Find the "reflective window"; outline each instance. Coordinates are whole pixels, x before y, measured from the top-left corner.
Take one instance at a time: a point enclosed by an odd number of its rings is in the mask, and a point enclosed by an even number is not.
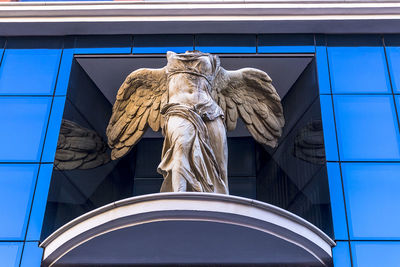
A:
[[[317,65],[318,80],[318,84],[320,92],[320,94],[331,94],[330,76],[329,73],[328,61],[327,54],[326,39],[325,35],[316,35],[315,38],[315,46],[316,44],[315,50],[315,54]]]
[[[12,162],[16,161],[23,162],[39,162],[42,149],[43,142],[48,120],[48,116],[52,98],[50,97],[0,97],[0,123],[2,126],[2,131],[0,131],[0,161],[7,162]]]
[[[385,54],[382,41],[379,36],[328,36],[328,54],[332,88],[332,92],[337,94],[348,93],[391,93],[391,91],[386,62]]]
[[[324,132],[324,138],[326,154],[327,161],[338,161],[338,155],[337,142],[335,124],[333,110],[333,103],[331,95],[321,95],[320,98],[321,107],[322,121]]]
[[[333,96],[336,119],[338,138],[340,156],[342,161],[372,160],[400,160],[400,140],[399,129],[392,96]]]
[[[335,267],[350,267],[352,266],[351,263],[349,247],[349,242],[342,241],[338,241],[337,240],[336,245],[333,249],[333,262]]]
[[[215,53],[256,53],[256,35],[196,35],[195,38],[195,49],[202,52]]]
[[[343,179],[346,201],[349,223],[350,234],[353,239],[400,239],[400,233],[399,222],[400,220],[400,208],[398,204],[400,200],[398,189],[400,185],[400,164],[396,163],[342,163],[342,167]]]
[[[400,254],[400,242],[371,242],[361,241],[359,242],[351,242],[351,245],[353,260],[354,267],[368,267],[385,266],[396,267],[400,266],[399,256]]]
[[[52,108],[47,131],[41,162],[53,162],[56,149],[59,132],[66,98],[59,96],[54,96],[53,101]]]
[[[315,53],[314,39],[314,35],[304,35],[292,34],[288,35],[282,34],[275,34],[271,35],[258,35],[258,53]]]
[[[400,37],[395,35],[389,36],[385,36],[386,51],[387,55],[388,64],[392,82],[393,87],[393,91],[396,93],[400,93]]]
[[[127,53],[131,53],[132,37],[128,35],[114,35],[112,36],[82,36],[76,37],[75,48],[75,53],[82,54],[112,54]]]
[[[165,53],[168,51],[172,51],[178,53],[183,53],[189,50],[193,50],[193,35],[135,35],[134,37],[132,54],[144,54],[161,53]]]
[[[17,95],[53,95],[61,54],[61,49],[7,49],[5,50],[0,70],[0,94]]]
[[[1,209],[0,218],[0,238],[4,240],[23,240],[25,236],[25,232],[29,213],[30,212],[32,195],[34,190],[38,167],[36,164],[29,164],[24,165],[20,164],[0,164],[0,211]]]
[[[26,240],[32,241],[36,241],[40,240],[40,236],[47,199],[48,194],[49,190],[51,176],[53,168],[53,164],[41,164],[37,181],[35,189],[34,200],[33,198],[32,210],[29,219],[29,224],[27,233]]]
[[[26,242],[24,245],[23,255],[22,256],[21,267],[36,267],[40,266],[43,252],[43,249],[38,247],[38,242]]]
[[[340,168],[339,163],[328,162],[327,166],[329,185],[331,204],[333,223],[334,233],[335,239],[340,240],[347,240],[348,238],[346,216],[344,202],[342,182]]]
[[[2,266],[12,267],[16,267],[19,266],[23,243],[21,242],[0,242],[0,257]]]

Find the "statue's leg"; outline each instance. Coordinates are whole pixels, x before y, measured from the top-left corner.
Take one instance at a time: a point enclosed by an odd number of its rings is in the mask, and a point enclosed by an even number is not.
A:
[[[228,181],[227,172],[228,152],[227,143],[226,130],[222,119],[223,118],[219,117],[212,121],[207,121],[206,124],[209,136],[210,144],[213,151],[216,159],[220,168],[222,179],[225,182],[226,188],[216,188],[217,193],[223,193],[228,194]]]
[[[193,125],[187,120],[179,116],[175,116],[171,115],[168,120],[168,133],[170,140],[171,144],[173,144],[173,152],[171,160],[171,173],[172,191],[177,192],[186,192],[188,188],[187,183],[187,179],[192,180],[194,175],[190,168],[189,158],[190,152],[192,148],[193,140],[195,134],[195,130]]]

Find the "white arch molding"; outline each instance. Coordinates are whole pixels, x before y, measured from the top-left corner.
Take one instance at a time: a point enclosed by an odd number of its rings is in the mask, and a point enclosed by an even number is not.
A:
[[[296,215],[272,205],[249,199],[226,195],[203,193],[159,193],[129,198],[106,205],[79,217],[61,227],[40,244],[44,249],[42,266],[71,266],[104,264],[109,265],[179,264],[217,264],[222,265],[239,264],[283,264],[297,266],[332,266],[331,248],[336,244],[318,228]]]

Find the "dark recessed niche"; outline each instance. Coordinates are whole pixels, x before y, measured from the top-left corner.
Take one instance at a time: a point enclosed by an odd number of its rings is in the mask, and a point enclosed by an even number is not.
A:
[[[302,217],[332,236],[332,224],[319,98],[314,58],[307,56],[283,55],[254,56],[250,55],[241,56],[223,55],[220,64],[227,69],[238,69],[244,67],[254,67],[265,71],[273,78],[273,83],[282,99],[286,123],[279,145],[273,149],[256,143],[244,126],[243,122],[239,122],[236,130],[228,133],[229,162],[228,167],[230,194],[266,202],[281,207]],[[156,169],[160,161],[163,138],[161,134],[149,130],[144,137],[128,155],[117,161],[105,161],[96,167],[84,169],[63,169],[61,165],[54,167],[42,233],[42,240],[61,226],[80,215],[114,201],[129,197],[158,192],[163,179]],[[141,67],[156,68],[163,67],[166,62],[165,56],[93,57],[82,56],[75,59],[73,64],[63,119],[70,121],[89,131],[96,133],[105,145],[106,139],[105,130],[107,126],[115,96],[120,85],[130,72]],[[110,153],[108,148],[104,153]]]

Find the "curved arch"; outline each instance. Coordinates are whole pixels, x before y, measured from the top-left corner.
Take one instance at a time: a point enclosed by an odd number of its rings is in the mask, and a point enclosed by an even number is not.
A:
[[[187,242],[188,238],[181,230],[189,226],[199,230],[191,232],[191,240],[195,241],[204,239],[210,241],[210,252],[212,246],[224,246],[229,249],[233,242],[239,242],[237,236],[248,236],[248,239],[240,237],[241,245],[253,251],[259,248],[253,244],[255,239],[262,246],[268,247],[270,243],[277,249],[282,246],[280,253],[288,259],[300,258],[304,261],[311,262],[317,266],[331,266],[331,249],[335,244],[329,237],[313,225],[301,218],[287,211],[274,206],[254,200],[226,195],[205,193],[163,193],[134,197],[115,202],[85,214],[64,225],[42,242],[40,246],[44,248],[43,266],[57,266],[58,263],[74,261],[74,257],[79,259],[80,251],[85,251],[85,260],[90,260],[88,254],[93,253],[92,258],[99,252],[88,252],[88,248],[104,247],[104,243],[112,242],[116,240],[123,246],[124,241],[129,242],[129,246],[135,247],[135,243],[146,242],[146,231],[159,234],[154,248],[161,245],[164,249],[166,243],[171,250],[177,249],[180,242]],[[201,242],[190,242],[188,250],[204,249],[199,247]],[[119,255],[120,258],[131,257],[133,262],[138,262],[137,255]],[[170,232],[177,232],[174,236],[175,244],[169,244]],[[218,232],[209,231],[209,229],[219,229]],[[141,249],[146,244],[137,244]],[[168,255],[165,260],[174,260]],[[218,262],[218,254],[213,258]],[[168,227],[169,233],[164,232]],[[183,260],[184,257],[176,260]],[[162,263],[162,254],[160,259]]]

